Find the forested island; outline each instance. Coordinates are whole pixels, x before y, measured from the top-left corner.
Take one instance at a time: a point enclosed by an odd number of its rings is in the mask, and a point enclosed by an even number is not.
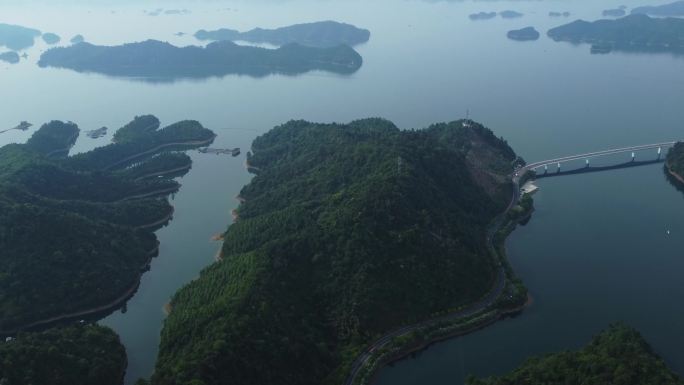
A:
[[[475,21],[480,20],[487,20],[495,18],[498,14],[495,12],[480,12],[469,15],[470,19]]]
[[[127,363],[125,350],[118,337],[111,329],[95,325],[79,325],[62,328],[55,328],[41,332],[20,333],[16,338],[0,341],[0,382],[4,385],[23,385],[27,384],[46,385],[122,385]]]
[[[168,151],[194,148],[207,145],[213,141],[215,135],[196,121],[184,121],[159,129],[159,121],[152,116],[138,117],[127,126],[127,134],[118,142],[70,157],[66,155],[80,133],[77,124],[54,121],[44,125],[24,144],[10,144],[0,148],[0,294],[0,334],[12,334],[19,330],[48,326],[58,321],[84,317],[116,308],[134,293],[142,273],[158,248],[153,231],[171,218],[173,210],[166,197],[179,189],[179,183],[169,178],[148,178],[177,170],[190,159],[181,155],[164,155]]]
[[[53,33],[46,33],[42,35],[42,38],[46,44],[53,45],[58,43],[61,41],[61,37]]]
[[[575,43],[587,43],[597,46],[609,47],[614,50],[645,52],[668,52],[680,54],[684,52],[684,20],[676,18],[652,18],[643,14],[634,14],[615,20],[602,20],[591,22],[580,20],[549,30],[547,35],[557,41],[565,41]]]
[[[507,143],[479,124],[462,121],[435,125],[423,130],[401,130],[385,119],[367,119],[345,124],[320,124],[293,120],[255,139],[248,160],[255,177],[240,193],[241,204],[236,213],[239,219],[226,232],[220,261],[204,270],[199,278],[180,290],[172,299],[170,316],[165,320],[153,384],[301,384],[342,383],[351,370],[352,361],[374,340],[393,328],[423,320],[476,302],[501,283],[501,262],[488,252],[488,230],[492,220],[509,206],[513,191],[509,178],[516,156]]]
[[[465,385],[528,385],[545,384],[550,385],[573,384],[598,385],[684,385],[684,381],[676,373],[672,372],[636,330],[621,324],[615,324],[595,337],[588,345],[579,351],[567,351],[530,359],[512,372],[503,376],[484,379],[469,378]]]
[[[200,40],[209,40],[218,41],[223,40],[238,41],[245,41],[255,43],[266,43],[278,46],[294,43],[314,47],[335,47],[341,45],[352,46],[367,42],[370,37],[370,31],[358,28],[352,25],[333,21],[322,21],[313,23],[299,24],[273,29],[256,28],[246,32],[223,28],[211,31],[203,30],[197,31],[194,36]]]
[[[512,30],[507,33],[507,37],[510,39],[520,41],[531,41],[538,40],[541,34],[532,26],[516,30]]]
[[[20,57],[17,52],[15,52],[11,51],[7,52],[0,53],[0,61],[3,61],[11,64],[15,64],[19,62],[20,61]]]
[[[241,46],[229,41],[222,41],[211,43],[205,47],[192,46],[177,47],[168,43],[152,40],[142,42],[126,44],[119,46],[97,46],[86,42],[66,47],[53,48],[42,54],[38,64],[42,67],[51,67],[66,68],[82,72],[93,72],[116,76],[140,77],[144,79],[159,80],[181,78],[199,78],[232,74],[242,74],[254,76],[264,76],[275,73],[290,74],[299,74],[314,70],[319,70],[345,74],[353,73],[362,66],[362,58],[355,50],[348,46],[343,45],[327,48],[306,47],[299,44],[287,44],[275,50],[249,46]]]
[[[647,6],[637,7],[631,10],[631,14],[647,14],[653,16],[668,16],[672,17],[677,16],[684,16],[684,0],[674,1],[676,2],[655,6]]]
[[[521,13],[516,11],[511,10],[507,10],[499,13],[499,14],[502,18],[509,19],[519,18],[525,15]]]
[[[21,50],[33,46],[36,38],[41,36],[41,32],[38,30],[15,25],[0,23],[0,46],[4,46],[12,50]]]

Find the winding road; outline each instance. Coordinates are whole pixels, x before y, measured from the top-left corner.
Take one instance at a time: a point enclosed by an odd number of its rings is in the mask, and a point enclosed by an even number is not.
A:
[[[516,176],[512,176],[513,187],[512,198],[506,209],[493,220],[487,232],[487,242],[490,253],[499,266],[497,276],[492,288],[487,295],[472,305],[465,309],[395,330],[381,337],[366,348],[363,353],[359,355],[352,365],[351,371],[344,384],[347,385],[352,385],[356,380],[360,371],[370,359],[375,351],[382,348],[395,338],[409,333],[417,329],[436,323],[447,321],[451,321],[472,316],[485,310],[494,304],[504,291],[506,284],[506,274],[504,266],[499,262],[500,260],[493,242],[494,236],[504,222],[505,217],[509,210],[517,204],[520,197],[519,178]]]

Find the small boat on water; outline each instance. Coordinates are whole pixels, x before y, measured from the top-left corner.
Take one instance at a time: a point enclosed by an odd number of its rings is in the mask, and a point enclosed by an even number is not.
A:
[[[233,156],[233,157],[238,156],[241,152],[240,148],[227,149],[217,148],[211,148],[207,147],[205,148],[201,148],[197,150],[201,153],[208,154],[217,154],[215,155],[224,154],[229,154]]]

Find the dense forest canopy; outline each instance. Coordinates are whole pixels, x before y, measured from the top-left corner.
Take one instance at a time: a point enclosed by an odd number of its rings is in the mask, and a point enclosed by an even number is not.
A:
[[[595,385],[684,385],[684,381],[676,374],[671,371],[637,331],[622,324],[615,324],[595,337],[588,345],[579,351],[567,351],[530,359],[512,372],[503,376],[484,379],[469,378],[466,385],[559,385],[572,384]]]
[[[37,323],[119,304],[136,286],[141,273],[158,246],[151,226],[169,218],[173,210],[165,196],[179,189],[179,183],[169,178],[140,178],[144,176],[164,175],[168,170],[177,169],[181,163],[188,167],[189,157],[177,154],[162,154],[168,149],[163,145],[184,143],[184,149],[212,142],[214,134],[195,121],[180,122],[160,130],[151,131],[120,144],[113,144],[73,157],[58,159],[48,156],[66,145],[71,146],[79,131],[75,124],[54,121],[42,126],[25,144],[11,144],[0,148],[0,331],[7,333]],[[142,153],[153,158],[148,167]],[[125,168],[135,161],[135,167]]]
[[[293,121],[275,128],[254,141],[249,163],[257,175],[240,193],[244,201],[238,209],[239,220],[226,231],[222,261],[204,270],[200,278],[179,291],[173,298],[171,314],[165,322],[153,384],[316,384],[341,382],[358,352],[372,339],[387,330],[478,299],[491,289],[497,270],[486,248],[486,229],[490,221],[508,205],[511,197],[510,175],[515,154],[506,143],[478,124],[458,122],[434,125],[424,130],[401,131],[384,119],[366,119],[343,125]]]
[[[95,325],[75,326],[63,328],[55,328],[42,332],[20,333],[16,338],[0,343],[0,384],[5,385],[118,385],[122,383],[127,363],[125,350],[118,337],[111,329]]]
[[[132,43],[116,46],[98,46],[86,42],[66,47],[55,47],[42,54],[38,64],[42,67],[53,67],[66,68],[78,71],[103,73],[114,76],[132,76],[157,80],[181,78],[200,78],[233,74],[242,74],[254,76],[264,76],[275,73],[290,74],[299,74],[314,70],[320,70],[345,74],[354,72],[362,66],[362,57],[352,48],[345,45],[324,48],[316,47],[309,47],[294,43],[274,49],[238,45],[231,41],[220,41],[211,43],[204,47],[195,46],[177,47],[165,42],[151,40],[142,42]]]
[[[669,169],[680,176],[684,177],[684,142],[677,142],[668,152],[666,159],[666,164]]]
[[[43,154],[49,156],[61,155],[66,156],[70,148],[75,144],[80,132],[76,124],[69,122],[53,121],[44,125],[32,135],[26,143],[26,146],[35,151]]]

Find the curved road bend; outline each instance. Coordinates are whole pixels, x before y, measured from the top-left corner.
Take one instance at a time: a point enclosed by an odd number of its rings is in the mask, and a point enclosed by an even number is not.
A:
[[[500,296],[505,288],[506,278],[505,270],[503,265],[499,263],[499,270],[493,287],[487,295],[474,304],[467,308],[450,314],[400,328],[383,336],[367,347],[361,355],[353,362],[351,371],[344,384],[347,385],[352,385],[356,379],[361,368],[365,365],[372,355],[372,353],[388,344],[393,338],[398,337],[430,324],[438,322],[454,320],[471,316],[481,312],[492,305]],[[513,187],[512,199],[505,210],[495,218],[487,232],[487,244],[491,252],[496,253],[496,249],[493,243],[493,237],[500,227],[505,216],[512,207],[518,203],[519,197],[519,177],[512,177]]]

